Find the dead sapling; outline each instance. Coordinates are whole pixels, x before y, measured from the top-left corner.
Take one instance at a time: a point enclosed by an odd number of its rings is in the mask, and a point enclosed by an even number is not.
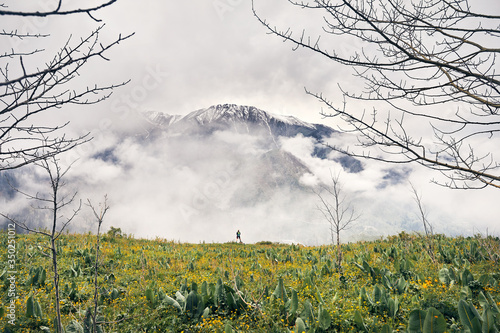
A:
[[[57,332],[63,332],[60,307],[59,281],[57,241],[64,231],[77,215],[81,208],[81,199],[68,218],[63,216],[61,211],[74,203],[77,193],[64,191],[65,183],[63,179],[72,166],[70,165],[63,169],[57,156],[44,156],[32,164],[43,169],[48,175],[47,179],[50,186],[50,192],[46,194],[37,193],[33,195],[12,186],[13,190],[35,203],[31,208],[41,211],[48,211],[51,221],[49,229],[40,229],[28,224],[27,220],[22,221],[18,218],[6,214],[0,213],[0,215],[26,231],[45,236],[48,240],[49,246],[40,246],[42,255],[51,259],[53,272],[54,274],[53,278],[55,294],[55,304],[56,318],[55,327]]]
[[[94,310],[91,314],[92,324],[92,332],[95,333],[97,332],[97,327],[98,297],[98,275],[99,263],[100,241],[100,232],[103,221],[106,214],[110,207],[108,204],[107,195],[104,195],[104,202],[100,203],[96,208],[92,203],[90,199],[87,199],[87,206],[91,209],[94,216],[97,222],[96,248],[95,253],[94,279]]]

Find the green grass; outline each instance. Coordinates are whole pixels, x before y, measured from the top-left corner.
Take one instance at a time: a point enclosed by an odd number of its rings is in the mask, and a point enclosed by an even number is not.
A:
[[[419,309],[431,314],[436,323],[443,317],[447,333],[464,329],[459,312],[459,302],[475,307],[480,316],[489,305],[495,324],[499,327],[500,317],[493,308],[500,306],[500,269],[498,261],[499,238],[449,238],[439,235],[434,242],[436,263],[432,261],[425,248],[425,242],[417,236],[404,233],[382,240],[345,244],[342,273],[334,266],[335,248],[331,246],[308,247],[264,242],[257,244],[183,244],[160,239],[150,240],[122,237],[116,233],[102,237],[99,272],[99,314],[104,332],[289,332],[303,324],[307,332],[378,332],[389,328],[399,332],[408,331],[412,311]],[[3,332],[52,332],[55,314],[53,276],[50,259],[40,253],[47,240],[37,235],[16,235],[17,272],[15,276],[18,298],[15,302],[16,323],[13,327],[7,321],[10,282],[6,271],[0,279]],[[64,328],[76,321],[83,326],[87,309],[93,305],[93,275],[95,236],[88,234],[67,234],[58,241],[62,317]],[[7,264],[7,235],[4,231],[0,236],[2,263]],[[26,306],[30,302],[42,311],[37,314]],[[42,271],[46,272],[46,280],[41,279]],[[486,243],[494,250],[487,251]]]

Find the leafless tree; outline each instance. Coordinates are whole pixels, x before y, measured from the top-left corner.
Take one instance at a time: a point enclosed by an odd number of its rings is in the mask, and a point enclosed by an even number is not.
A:
[[[38,116],[51,110],[58,109],[71,105],[87,105],[97,103],[109,97],[113,89],[127,82],[102,86],[96,85],[75,89],[75,84],[82,70],[94,59],[109,60],[106,55],[112,47],[134,35],[119,36],[110,42],[104,43],[100,40],[104,24],[96,22],[96,28],[83,38],[75,38],[71,33],[64,44],[52,55],[50,60],[40,67],[39,62],[41,56],[46,57],[47,50],[35,47],[25,50],[31,45],[44,41],[49,45],[51,40],[49,35],[39,31],[21,31],[17,28],[3,27],[0,32],[0,75],[2,79],[0,83],[0,171],[14,169],[55,154],[69,150],[91,138],[87,134],[76,138],[70,138],[62,133],[68,122],[56,125],[48,123],[44,125]],[[87,15],[94,21],[99,22],[95,15],[100,9],[110,6],[118,0],[111,0],[85,7],[86,3],[80,0],[81,8],[73,1],[54,0],[54,8],[46,11],[32,10],[11,10],[4,4],[0,2],[0,17],[5,18],[4,25],[9,23],[8,18],[31,19],[44,18],[48,20],[61,16]],[[28,5],[34,7],[39,2]]]
[[[96,208],[88,198],[87,201],[87,205],[90,207],[97,222],[97,229],[96,252],[95,264],[94,281],[94,310],[91,315],[92,321],[92,332],[97,332],[97,321],[98,299],[98,275],[99,261],[100,239],[100,230],[105,216],[110,207],[107,201],[107,196],[104,196],[104,203],[99,203],[99,208]]]
[[[333,149],[352,156],[394,163],[417,163],[442,173],[446,178],[433,180],[443,186],[463,189],[491,187],[500,188],[500,161],[493,153],[498,144],[500,128],[500,76],[497,60],[500,50],[497,46],[500,39],[500,15],[489,1],[447,0],[414,1],[402,0],[373,0],[363,1],[341,0],[288,0],[290,6],[302,8],[301,15],[320,14],[324,19],[314,21],[322,27],[322,33],[311,33],[303,26],[277,27],[259,13],[257,0],[252,0],[254,15],[270,32],[293,44],[295,48],[305,48],[334,62],[353,67],[354,74],[361,83],[353,92],[345,88],[346,82],[339,82],[339,89],[344,98],[339,102],[330,101],[320,93],[306,91],[324,103],[329,110],[321,113],[326,117],[336,117],[340,130],[357,133],[358,143],[353,147],[331,144]],[[310,22],[306,19],[300,18],[289,22]],[[347,40],[349,47],[342,47]],[[372,111],[366,111],[368,104]]]
[[[58,263],[57,258],[58,255],[56,243],[63,232],[72,221],[81,209],[81,200],[72,211],[68,218],[63,218],[62,211],[75,203],[77,192],[66,192],[64,188],[66,184],[63,179],[69,170],[71,166],[62,169],[58,159],[54,156],[48,156],[45,154],[40,154],[47,157],[37,159],[33,164],[38,167],[42,168],[48,175],[48,181],[50,185],[50,193],[45,195],[40,193],[32,194],[25,192],[18,188],[12,188],[17,192],[36,203],[33,208],[50,213],[51,222],[49,230],[36,229],[29,224],[28,221],[23,221],[13,216],[2,213],[0,215],[15,224],[23,230],[45,236],[48,240],[49,246],[43,247],[42,255],[51,259],[54,276],[53,277],[55,291],[56,325],[58,329],[57,332],[63,332],[62,328],[60,306],[59,283]]]
[[[358,220],[360,216],[355,211],[352,205],[348,202],[343,190],[343,187],[340,181],[340,174],[335,175],[331,174],[331,184],[320,184],[317,189],[312,190],[319,197],[319,203],[317,207],[329,224],[331,238],[332,244],[336,244],[336,261],[337,269],[341,271],[343,257],[342,253],[340,235],[341,232],[350,228],[356,220]]]
[[[420,218],[421,218],[425,234],[425,241],[426,249],[433,263],[436,263],[434,245],[434,234],[433,225],[428,221],[427,214],[422,201],[422,196],[418,192],[414,185],[410,181],[411,190],[414,196],[415,203],[417,204],[418,209]]]

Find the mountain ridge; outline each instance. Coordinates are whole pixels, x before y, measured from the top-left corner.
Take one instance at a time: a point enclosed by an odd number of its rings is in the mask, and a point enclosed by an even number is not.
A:
[[[176,133],[186,132],[201,134],[206,133],[210,134],[218,130],[225,130],[230,129],[242,133],[248,133],[258,129],[262,130],[274,139],[280,136],[292,137],[300,134],[313,137],[318,140],[328,137],[337,132],[330,127],[320,124],[314,124],[303,121],[293,116],[276,115],[252,106],[245,106],[233,104],[219,104],[191,112],[185,116],[173,115],[156,111],[147,111],[143,113],[148,122],[156,126],[161,130]]]

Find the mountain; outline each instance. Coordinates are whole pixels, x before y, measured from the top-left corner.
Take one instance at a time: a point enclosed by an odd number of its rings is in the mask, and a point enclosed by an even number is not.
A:
[[[325,125],[308,123],[292,116],[276,115],[251,106],[241,106],[233,104],[218,104],[207,108],[196,110],[184,116],[168,114],[156,111],[143,112],[143,116],[153,126],[147,131],[155,137],[159,135],[176,136],[207,137],[218,131],[230,131],[260,136],[269,145],[269,149],[279,149],[278,137],[294,137],[300,133],[305,137],[312,137],[319,142],[334,135],[338,132]],[[357,173],[363,171],[363,166],[359,160],[349,156],[342,156],[335,159],[348,172]],[[317,144],[313,155],[322,159],[327,159],[331,148]]]
[[[219,104],[195,111],[190,113],[185,116],[171,115],[154,111],[145,112],[144,115],[148,121],[159,129],[173,134],[177,134],[181,133],[193,135],[209,135],[216,131],[231,130],[240,133],[258,133],[265,135],[274,140],[280,136],[293,137],[300,133],[308,137],[312,137],[318,140],[329,137],[336,132],[329,127],[319,124],[311,124],[292,116],[275,115],[251,106],[241,106],[233,104]]]

